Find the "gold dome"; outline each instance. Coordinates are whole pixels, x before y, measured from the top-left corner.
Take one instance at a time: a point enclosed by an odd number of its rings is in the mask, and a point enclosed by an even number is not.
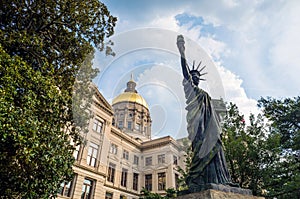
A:
[[[121,94],[120,95],[113,99],[112,104],[112,105],[116,104],[120,102],[130,102],[137,103],[141,105],[142,105],[148,109],[148,105],[146,101],[142,96],[137,93],[133,92],[125,92]]]

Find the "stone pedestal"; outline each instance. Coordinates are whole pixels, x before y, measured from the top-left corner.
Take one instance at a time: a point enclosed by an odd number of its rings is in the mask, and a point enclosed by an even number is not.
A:
[[[174,199],[264,199],[264,197],[258,197],[251,195],[246,195],[230,192],[219,191],[219,190],[208,189],[208,190],[203,191],[195,193],[192,193],[184,195],[179,196]]]

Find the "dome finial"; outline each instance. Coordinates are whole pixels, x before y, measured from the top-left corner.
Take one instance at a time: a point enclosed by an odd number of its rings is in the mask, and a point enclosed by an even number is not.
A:
[[[133,73],[131,73],[131,81],[135,81],[133,79]]]
[[[135,90],[136,85],[135,81],[133,79],[133,73],[131,73],[131,78],[127,83],[127,89],[126,87],[125,92],[132,92],[137,93],[136,88]]]

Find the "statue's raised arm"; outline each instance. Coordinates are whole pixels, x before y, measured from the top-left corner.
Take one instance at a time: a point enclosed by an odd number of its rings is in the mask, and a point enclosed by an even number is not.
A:
[[[188,79],[189,77],[189,69],[186,62],[185,53],[185,43],[184,39],[182,35],[178,35],[177,38],[177,46],[181,56],[181,63],[183,75],[185,79]]]
[[[182,35],[178,35],[177,40],[177,46],[181,56],[181,63],[183,75],[185,80],[192,80],[191,82],[193,85],[198,86],[200,81],[200,80],[204,80],[206,79],[202,79],[201,76],[207,74],[205,73],[201,74],[200,72],[207,66],[202,67],[200,70],[198,70],[201,64],[201,60],[199,64],[196,69],[195,66],[195,61],[193,61],[192,71],[189,67],[185,56],[185,43],[184,39]]]

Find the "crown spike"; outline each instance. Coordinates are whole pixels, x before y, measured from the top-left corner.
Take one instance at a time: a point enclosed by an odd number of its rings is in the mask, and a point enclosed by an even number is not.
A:
[[[193,66],[192,70],[196,69],[195,68],[195,59],[193,62]]]
[[[201,60],[200,63],[198,65],[196,70],[198,70],[202,62]]]
[[[206,66],[206,65],[202,67],[199,71],[200,73]]]

